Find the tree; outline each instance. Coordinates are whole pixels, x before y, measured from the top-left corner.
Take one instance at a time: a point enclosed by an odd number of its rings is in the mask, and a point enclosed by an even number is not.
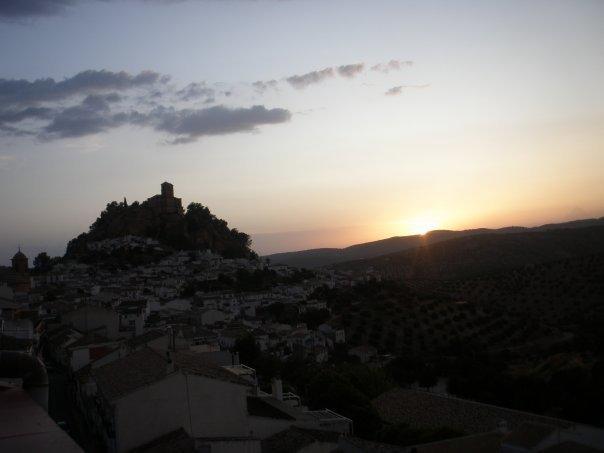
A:
[[[304,313],[302,317],[302,321],[306,323],[309,329],[314,330],[320,325],[324,323],[329,319],[330,315],[329,311],[325,309],[309,309]]]
[[[39,272],[47,272],[52,268],[51,261],[52,261],[49,255],[45,252],[41,252],[35,257],[33,262],[35,270]]]
[[[258,346],[254,338],[250,333],[241,337],[237,339],[233,348],[233,352],[239,352],[240,361],[251,366],[255,366],[261,354],[260,348]]]
[[[269,354],[262,352],[255,340],[255,339],[250,333],[237,339],[232,350],[239,353],[241,363],[250,366],[255,369],[258,375],[263,378],[266,383],[274,377],[280,374],[281,366],[280,360]]]
[[[381,429],[381,422],[376,411],[372,406],[370,398],[354,386],[348,376],[335,370],[323,369],[311,378],[308,385],[307,400],[311,408],[321,408],[328,407],[343,415],[352,419],[354,424],[356,434],[362,437],[371,438]]]

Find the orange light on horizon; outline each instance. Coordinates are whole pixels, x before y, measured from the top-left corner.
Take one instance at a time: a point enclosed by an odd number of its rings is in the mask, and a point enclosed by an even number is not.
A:
[[[436,217],[428,215],[425,215],[413,218],[412,218],[404,222],[407,228],[406,228],[409,234],[414,234],[423,235],[431,231],[436,229],[440,226],[440,222]]]

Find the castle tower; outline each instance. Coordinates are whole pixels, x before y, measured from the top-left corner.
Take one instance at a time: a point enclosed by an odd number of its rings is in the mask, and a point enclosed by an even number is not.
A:
[[[174,197],[174,188],[172,184],[168,182],[163,182],[161,185],[161,194],[156,195],[148,199],[147,202],[154,212],[161,215],[168,214],[173,215],[171,214],[183,215],[184,211],[182,207],[182,199]]]
[[[164,197],[169,198],[173,198],[174,196],[174,189],[172,184],[168,182],[163,182],[161,185],[161,195]]]

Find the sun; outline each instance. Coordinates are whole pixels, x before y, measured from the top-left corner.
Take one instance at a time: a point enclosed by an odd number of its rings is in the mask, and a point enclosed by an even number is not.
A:
[[[439,222],[436,218],[428,216],[422,216],[411,219],[407,222],[408,226],[408,230],[410,234],[414,234],[423,235],[439,227]]]

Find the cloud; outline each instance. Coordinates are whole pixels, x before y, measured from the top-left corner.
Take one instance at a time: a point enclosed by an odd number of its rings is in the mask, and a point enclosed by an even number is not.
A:
[[[251,132],[257,130],[258,126],[270,124],[277,124],[287,122],[291,119],[291,114],[288,110],[280,108],[269,109],[261,105],[256,105],[249,108],[230,108],[223,106],[216,106],[203,109],[191,110],[193,109],[176,110],[172,108],[157,108],[149,114],[148,120],[153,126],[155,130],[166,132],[175,137],[170,143],[186,143],[194,141],[203,136],[222,135],[243,132]]]
[[[203,99],[204,103],[210,103],[215,101],[215,90],[212,88],[206,86],[204,81],[200,83],[191,83],[184,88],[180,90],[176,93],[180,100],[186,101],[199,100]]]
[[[388,73],[391,71],[398,71],[405,67],[409,67],[413,65],[412,61],[395,60],[393,59],[388,62],[384,63],[380,63],[373,66],[371,68],[372,71],[376,71],[384,73]]]
[[[385,92],[385,95],[390,96],[394,96],[402,94],[403,86],[396,86],[389,89]]]
[[[51,78],[39,79],[32,82],[22,79],[18,80],[12,79],[0,79],[0,105],[30,105],[46,101],[54,101],[66,99],[72,96],[90,94],[96,92],[117,90],[121,91],[141,87],[148,87],[158,83],[167,83],[168,77],[152,71],[143,71],[136,75],[132,75],[124,71],[116,72],[105,70],[88,70],[79,73],[72,77],[58,82]]]
[[[96,96],[89,96],[79,104],[64,109],[56,114],[52,120],[38,136],[43,140],[80,137],[99,133],[125,125],[148,127],[171,136],[169,143],[175,144],[192,142],[203,136],[223,135],[242,132],[254,132],[261,125],[285,123],[291,119],[291,114],[288,110],[279,108],[268,109],[260,104],[247,108],[230,108],[223,106],[217,106],[201,109],[176,109],[172,107],[159,106],[146,113],[134,110],[115,113],[111,112],[110,102]]]
[[[262,94],[268,90],[271,89],[277,89],[278,84],[277,80],[271,79],[273,80],[263,81],[257,81],[253,83],[252,84],[253,88],[258,92]]]
[[[170,135],[170,143],[181,143],[190,142],[204,136],[256,131],[261,125],[284,123],[291,119],[291,111],[281,108],[269,109],[261,105],[236,108],[221,106],[199,109],[178,109],[174,106],[183,101],[187,102],[199,99],[206,103],[213,102],[218,91],[202,82],[192,83],[177,91],[167,84],[167,77],[152,71],[145,71],[135,75],[124,72],[99,71],[89,70],[58,82],[50,78],[33,81],[0,79],[0,136],[21,136],[32,135],[44,140],[79,137],[101,133],[125,125],[145,127]],[[133,96],[123,92],[135,88],[143,88]],[[223,96],[231,96],[231,90],[218,92]]]
[[[303,89],[313,84],[319,83],[325,80],[334,76],[334,72],[333,68],[326,68],[318,71],[314,71],[300,75],[296,75],[292,76],[286,78],[286,81],[295,88],[299,89]]]
[[[110,115],[110,101],[104,96],[88,95],[80,104],[70,107],[64,109],[55,115],[51,122],[45,127],[41,137],[47,139],[73,137],[79,137],[98,133],[119,125]]]
[[[0,3],[0,18],[11,19],[20,19],[28,17],[50,16],[60,14],[68,7],[76,3],[76,0],[2,0]]]
[[[22,137],[35,135],[35,133],[31,131],[24,129],[16,127],[3,124],[0,123],[0,134],[5,136]]]
[[[0,124],[13,123],[19,122],[30,119],[46,119],[50,118],[54,110],[49,108],[43,107],[28,107],[23,109],[9,109],[0,111]]]
[[[351,64],[339,66],[337,67],[337,71],[340,76],[348,78],[353,78],[364,70],[364,63],[359,63],[355,64]]]
[[[58,15],[67,11],[69,7],[83,3],[87,0],[0,0],[0,20],[20,20],[30,18],[38,18]],[[169,4],[183,2],[186,0],[155,0],[154,3],[164,3]],[[151,1],[145,0],[140,0],[141,3],[151,3]],[[106,0],[95,0],[99,2],[108,1]]]
[[[427,88],[431,85],[427,84],[423,84],[425,85],[402,85],[393,87],[387,90],[384,94],[388,96],[396,96],[402,94],[403,90],[408,89],[420,89]]]

